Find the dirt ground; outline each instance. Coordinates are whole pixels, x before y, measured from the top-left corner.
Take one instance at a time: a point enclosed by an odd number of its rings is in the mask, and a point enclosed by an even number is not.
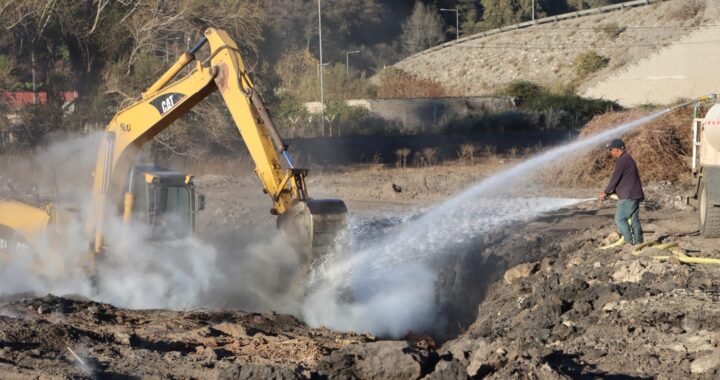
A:
[[[449,320],[444,334],[423,335],[413,331],[399,341],[364,334],[309,327],[295,317],[271,312],[251,312],[230,308],[194,309],[176,311],[122,309],[74,296],[6,295],[0,301],[0,372],[3,378],[250,378],[254,379],[339,378],[347,379],[554,378],[716,378],[720,372],[720,266],[658,262],[647,255],[664,253],[649,251],[634,257],[628,249],[598,250],[604,238],[613,231],[613,203],[593,201],[553,212],[526,223],[520,223],[482,237],[469,253],[452,257],[438,280],[438,296]],[[346,199],[351,215],[370,216],[423,208],[510,164],[498,161],[473,167],[450,165],[421,169],[381,169],[377,167],[318,171],[307,182],[315,197],[333,196]],[[197,188],[208,196],[208,206],[202,217],[201,236],[210,237],[242,227],[237,239],[262,233],[275,222],[268,213],[269,201],[251,176],[200,175]],[[720,258],[718,240],[697,237],[694,210],[682,198],[690,193],[689,183],[648,183],[641,215],[647,240],[676,241],[688,255]],[[591,197],[597,189],[545,189],[545,195]]]

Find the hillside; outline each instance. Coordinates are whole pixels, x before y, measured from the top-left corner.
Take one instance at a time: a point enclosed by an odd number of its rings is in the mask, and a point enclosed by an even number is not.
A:
[[[584,91],[584,95],[592,97],[601,97],[616,100],[625,106],[635,106],[649,103],[668,104],[684,98],[692,98],[702,95],[717,92],[720,87],[720,78],[717,74],[720,66],[720,48],[717,37],[718,27],[711,27],[706,29],[699,29],[672,46],[668,46],[652,56],[626,68],[619,70],[603,81],[590,86]]]
[[[592,87],[618,72],[660,52],[665,47],[681,40],[694,32],[715,24],[718,5],[710,0],[691,1],[683,0],[670,0],[649,5],[596,15],[581,17],[497,34],[464,42],[424,54],[415,55],[396,64],[398,68],[442,83],[463,95],[488,95],[514,80],[523,79],[553,87],[576,83],[580,92]],[[585,79],[577,80],[575,69],[575,60],[578,54],[593,51],[608,59],[608,65]],[[593,92],[595,96],[617,97],[610,94]]]

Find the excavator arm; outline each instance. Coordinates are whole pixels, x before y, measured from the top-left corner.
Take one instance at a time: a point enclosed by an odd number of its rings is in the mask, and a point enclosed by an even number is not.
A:
[[[104,223],[109,205],[123,204],[124,221],[128,222],[133,203],[132,192],[127,185],[136,156],[142,146],[212,93],[219,91],[243,139],[256,166],[255,172],[273,203],[271,213],[280,216],[278,225],[296,224],[287,228],[300,242],[300,249],[313,257],[319,254],[316,248],[317,236],[322,236],[323,245],[338,230],[343,229],[347,209],[341,200],[313,200],[308,197],[305,182],[307,170],[295,168],[288,152],[248,74],[236,44],[223,30],[207,29],[202,41],[181,56],[169,70],[142,94],[142,99],[117,113],[108,126],[98,152],[93,189],[95,207],[93,251],[97,254],[103,250]],[[195,60],[195,53],[206,43],[210,48],[210,56],[202,61]],[[190,68],[190,73],[172,82],[185,68]],[[287,169],[280,164],[279,154],[286,159]]]

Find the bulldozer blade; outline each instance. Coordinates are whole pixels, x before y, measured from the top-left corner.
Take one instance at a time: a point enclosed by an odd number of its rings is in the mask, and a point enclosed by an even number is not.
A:
[[[302,257],[306,265],[310,266],[318,260],[341,249],[345,243],[347,224],[347,208],[343,200],[333,199],[312,199],[296,203],[290,210],[280,216],[278,220],[278,227],[287,234],[297,251]]]

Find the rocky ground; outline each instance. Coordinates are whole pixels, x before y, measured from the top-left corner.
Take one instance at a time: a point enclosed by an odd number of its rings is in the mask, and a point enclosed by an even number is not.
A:
[[[0,300],[0,372],[3,378],[348,378],[402,379],[495,378],[716,378],[720,373],[720,266],[659,262],[648,256],[662,253],[649,251],[642,256],[633,256],[628,249],[601,250],[597,248],[612,231],[613,203],[592,201],[545,215],[538,219],[485,236],[474,251],[459,257],[440,280],[450,317],[456,318],[452,334],[428,336],[409,333],[403,340],[388,340],[370,335],[308,327],[294,317],[271,312],[253,313],[230,309],[170,311],[164,310],[127,310],[77,297],[13,295]],[[682,200],[690,188],[660,182],[647,187],[648,197],[641,214],[648,240],[675,241],[688,255],[720,258],[717,240],[701,239],[695,232],[695,211]],[[208,221],[242,219],[264,204],[254,194],[252,180],[215,177],[202,177],[198,185],[211,198],[224,194],[238,194],[234,200],[224,196],[207,211],[217,216]],[[318,174],[313,186],[343,193],[344,186],[363,181],[366,188],[382,188],[400,175],[400,171],[367,169],[352,172],[356,181]],[[417,200],[379,196],[371,190],[365,198],[359,193],[348,194],[350,206],[368,213],[413,205]],[[445,197],[449,189],[422,196],[426,199]],[[460,174],[443,183],[464,182]],[[246,201],[259,200],[248,207]]]
[[[580,208],[563,210],[530,223],[502,239],[499,250],[508,252],[527,246],[526,242],[543,241],[541,252],[523,252],[530,260],[506,271],[501,279],[490,285],[485,298],[479,306],[477,319],[459,338],[446,342],[439,354],[451,353],[462,363],[470,376],[558,378],[592,378],[603,377],[626,378],[715,378],[720,367],[720,336],[716,327],[720,312],[718,286],[720,282],[720,267],[657,262],[648,256],[664,254],[650,249],[639,257],[631,254],[629,248],[603,251],[597,248],[611,231],[612,208],[606,205],[598,209],[595,204]],[[693,231],[694,213],[670,205],[648,202],[643,214],[647,236],[651,240],[676,241],[690,255],[720,258],[716,240],[702,240]]]

